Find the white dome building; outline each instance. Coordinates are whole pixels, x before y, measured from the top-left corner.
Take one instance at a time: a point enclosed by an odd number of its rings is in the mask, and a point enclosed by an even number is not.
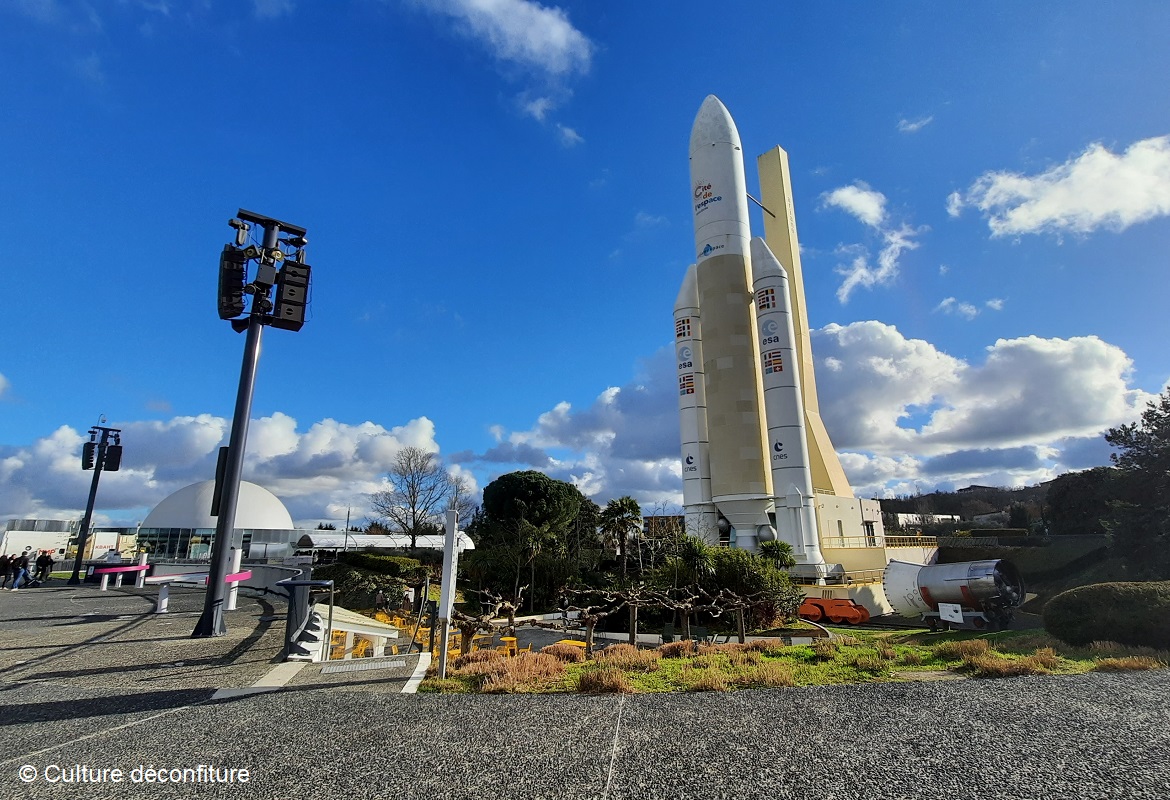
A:
[[[217,521],[211,514],[215,482],[208,480],[182,488],[161,501],[146,517],[138,531],[138,543],[158,558],[209,558]],[[291,554],[290,543],[295,542],[301,532],[296,531],[291,516],[281,501],[269,491],[253,483],[241,480],[237,505],[233,545],[243,545],[247,557],[278,558]]]

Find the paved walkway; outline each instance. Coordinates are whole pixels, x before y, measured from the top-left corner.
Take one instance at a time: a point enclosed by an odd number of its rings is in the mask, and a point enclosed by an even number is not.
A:
[[[934,798],[1166,798],[1170,791],[1169,672],[830,687],[709,694],[613,696],[447,696],[399,694],[404,679],[394,668],[328,673],[320,664],[304,668],[279,692],[242,693],[278,667],[284,608],[261,599],[243,599],[224,638],[189,640],[201,603],[199,593],[174,592],[171,616],[153,616],[149,599],[134,592],[51,587],[22,593],[0,592],[0,796],[27,798],[329,798],[663,798]]]

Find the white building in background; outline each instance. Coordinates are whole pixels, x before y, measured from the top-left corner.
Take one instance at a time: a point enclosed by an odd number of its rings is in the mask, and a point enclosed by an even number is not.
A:
[[[138,545],[156,558],[205,559],[210,557],[217,519],[211,513],[215,482],[208,480],[182,488],[161,501],[145,518],[138,530]],[[292,555],[297,539],[306,532],[296,529],[291,516],[281,501],[265,488],[251,482],[241,481],[239,491],[232,546],[243,547],[246,558],[281,559]]]

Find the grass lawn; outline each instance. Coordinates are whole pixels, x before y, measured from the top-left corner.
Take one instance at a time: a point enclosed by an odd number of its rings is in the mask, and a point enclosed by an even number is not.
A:
[[[838,638],[789,647],[776,640],[755,640],[745,645],[733,644],[702,646],[696,653],[688,641],[641,651],[623,643],[596,652],[593,661],[576,661],[580,654],[551,649],[510,659],[496,652],[475,653],[456,660],[445,681],[431,676],[420,685],[421,692],[494,693],[627,693],[711,691],[912,680],[930,676],[1000,677],[1039,674],[1076,674],[1096,670],[1165,668],[1170,661],[1170,653],[1100,642],[1084,648],[1072,648],[1040,631],[930,633],[924,630],[902,631],[863,631],[834,628]]]

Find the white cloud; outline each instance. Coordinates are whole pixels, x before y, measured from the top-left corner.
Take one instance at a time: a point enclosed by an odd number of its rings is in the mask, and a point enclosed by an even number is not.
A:
[[[1000,311],[1003,309],[1005,301],[1000,298],[994,298],[986,301],[985,306],[990,309],[996,311]]]
[[[1120,232],[1132,225],[1170,214],[1170,135],[1135,142],[1119,155],[1107,150],[1101,143],[1094,143],[1078,156],[1035,176],[1009,172],[988,172],[975,181],[962,198],[948,197],[948,212],[956,217],[961,206],[975,206],[987,216],[992,236],[1009,236],[1032,233],[1085,234],[1101,229]]]
[[[254,10],[255,16],[260,19],[269,19],[276,18],[291,13],[294,9],[294,4],[293,0],[253,0]]]
[[[9,380],[0,372],[0,397],[3,397],[11,385]]]
[[[667,217],[663,215],[655,215],[642,211],[638,211],[635,216],[635,226],[640,229],[661,227],[670,225]]]
[[[544,6],[531,0],[415,0],[424,10],[454,19],[460,33],[482,44],[497,59],[531,68],[556,76],[589,72],[594,44],[569,21],[567,13],[559,8]]]
[[[881,226],[886,217],[885,206],[887,199],[882,193],[871,189],[863,181],[832,190],[821,195],[822,206],[838,208],[855,217],[865,224],[875,228]]]
[[[960,216],[963,205],[963,197],[961,192],[955,191],[948,195],[946,202],[946,210],[949,216],[954,217]]]
[[[883,245],[879,251],[876,268],[869,261],[870,255],[868,249],[859,245],[840,248],[839,254],[852,255],[852,259],[848,264],[838,266],[835,271],[845,277],[836,294],[840,303],[845,304],[854,290],[858,288],[871,288],[878,285],[890,285],[899,274],[899,261],[903,252],[919,248],[919,243],[912,238],[925,231],[925,227],[916,229],[904,224],[899,227],[881,231]]]
[[[562,145],[568,148],[573,147],[584,142],[584,138],[571,128],[559,123],[556,126]]]
[[[940,264],[939,269],[939,274],[944,275],[948,274],[950,270],[949,266],[945,264]]]
[[[919,243],[913,238],[929,229],[912,227],[908,224],[890,225],[886,209],[887,197],[861,181],[821,194],[821,208],[836,208],[844,211],[875,231],[881,242],[876,265],[872,264],[870,250],[862,244],[840,245],[837,249],[837,255],[848,259],[847,263],[838,265],[834,271],[845,278],[837,291],[838,301],[845,305],[855,289],[890,285],[898,275],[900,258],[905,251],[919,248]]]
[[[361,523],[368,513],[365,496],[382,487],[383,475],[402,446],[415,446],[438,453],[433,422],[423,416],[390,430],[370,421],[355,425],[325,419],[300,432],[294,419],[282,413],[251,421],[243,478],[265,486],[283,500],[297,521],[338,520],[337,508],[352,507],[354,523]],[[209,414],[168,420],[119,423],[124,449],[121,470],[103,474],[98,497],[99,518],[107,521],[111,514],[119,514],[118,521],[133,523],[126,515],[140,515],[176,489],[214,476],[218,448],[227,443],[230,421]],[[0,519],[33,517],[70,519],[79,517],[86,498],[91,474],[80,469],[80,449],[85,436],[65,426],[25,446],[0,446]]]
[[[969,320],[977,316],[980,310],[969,303],[957,301],[955,297],[947,297],[936,307],[935,311],[940,311],[947,314],[957,315]]]
[[[897,129],[901,132],[906,133],[914,133],[929,125],[934,119],[932,115],[910,120],[903,118],[898,121]]]
[[[550,111],[556,107],[556,103],[552,98],[544,96],[538,97],[531,99],[526,94],[522,94],[519,99],[519,103],[524,113],[539,121],[543,122]]]

